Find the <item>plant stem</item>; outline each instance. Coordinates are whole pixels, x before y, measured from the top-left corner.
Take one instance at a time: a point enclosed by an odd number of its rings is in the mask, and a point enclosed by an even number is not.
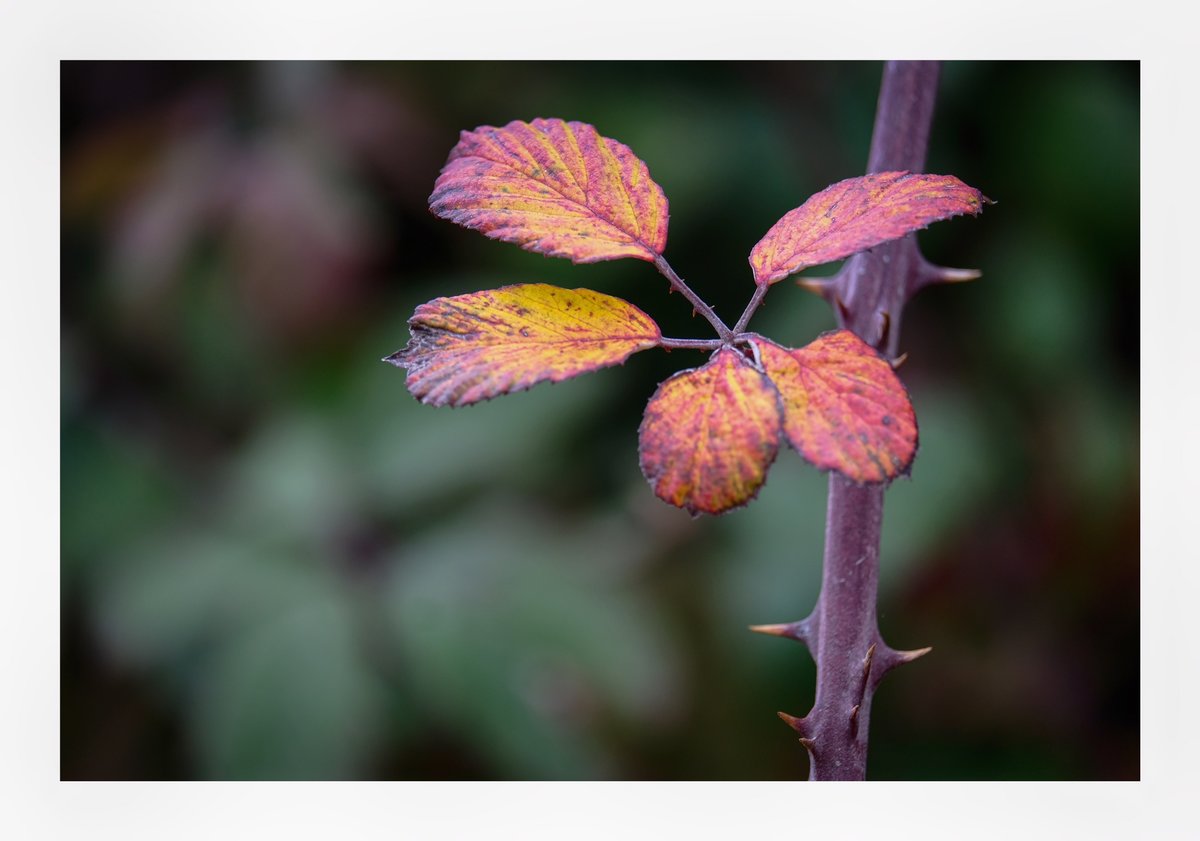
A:
[[[745,331],[753,314],[761,304],[769,288],[769,284],[756,285],[756,289],[751,299],[733,329],[734,334],[740,334]]]
[[[692,304],[694,310],[706,318],[717,332],[723,342],[731,343],[734,337],[734,333],[716,314],[676,273],[663,256],[659,255],[655,260],[654,264],[670,283],[672,288],[679,292]]]
[[[669,350],[672,349],[682,349],[715,350],[726,343],[720,339],[677,339],[663,337],[659,342],[659,346]]]
[[[817,661],[816,699],[809,716],[788,722],[799,731],[810,754],[810,780],[865,780],[869,718],[872,698],[877,684],[888,670],[925,652],[896,652],[885,645],[877,628],[876,608],[884,486],[860,486],[837,473],[830,473],[822,588],[815,611],[804,623],[805,640]],[[896,356],[903,303],[935,272],[921,257],[913,234],[851,257],[832,281],[831,296],[839,322],[891,358]],[[885,65],[868,166],[868,173],[896,170],[923,171],[939,73],[938,62],[889,62]]]

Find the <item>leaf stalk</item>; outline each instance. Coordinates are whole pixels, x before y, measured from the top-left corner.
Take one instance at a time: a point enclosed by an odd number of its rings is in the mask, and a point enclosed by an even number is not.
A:
[[[764,283],[762,284],[757,284],[755,291],[747,306],[738,320],[732,331],[737,334],[742,334],[746,329],[752,316],[761,304],[769,288],[769,284]]]
[[[660,254],[654,261],[654,265],[668,280],[674,290],[680,292],[696,311],[704,317],[714,328],[724,344],[732,344],[735,337],[734,333],[716,314],[714,310],[699,297],[673,269],[667,261],[665,257]]]
[[[727,343],[720,339],[682,339],[668,338],[664,337],[659,342],[659,346],[668,349],[685,349],[708,350],[715,350]]]

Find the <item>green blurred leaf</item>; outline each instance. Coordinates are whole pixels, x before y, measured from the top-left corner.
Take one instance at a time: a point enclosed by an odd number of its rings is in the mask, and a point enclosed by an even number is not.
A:
[[[71,584],[77,576],[85,580],[97,577],[107,570],[107,561],[118,560],[131,542],[175,513],[184,498],[180,481],[161,455],[145,442],[116,431],[101,420],[64,420],[61,438],[61,548],[65,583]]]
[[[519,778],[592,778],[612,775],[610,749],[589,731],[598,718],[609,716],[645,721],[669,712],[678,688],[677,658],[651,607],[634,593],[588,570],[602,565],[606,546],[586,532],[558,536],[522,510],[500,507],[449,522],[397,556],[385,598],[408,680],[444,724],[460,734],[465,743],[492,759],[500,776]]]
[[[1136,241],[1138,221],[1138,189],[1139,119],[1136,83],[1131,83],[1116,65],[1076,65],[1058,65],[1036,85],[1023,89],[1022,94],[1028,98],[1023,124],[1039,130],[1021,133],[1028,148],[1016,150],[1007,160],[1024,176],[1018,180],[1030,186],[1053,184],[1053,188],[1038,190],[1053,215],[1077,216],[1116,235],[1123,233]]]
[[[316,581],[314,587],[286,610],[264,616],[217,651],[189,711],[193,727],[192,734],[205,776],[218,779],[336,779],[360,775],[382,731],[380,688],[359,648],[351,605],[337,589]]]
[[[718,604],[725,616],[720,622],[740,635],[747,625],[798,620],[810,611],[819,593],[823,550],[827,476],[806,463],[791,448],[781,451],[762,490],[752,504],[723,516],[719,524],[727,533],[727,556],[714,566],[714,591],[719,594]]]
[[[345,523],[352,522],[362,505],[361,480],[357,477],[335,419],[308,413],[282,414],[263,423],[254,438],[248,441],[231,464],[226,489],[220,496],[224,517],[235,526],[262,537],[307,543],[329,541]]]
[[[1134,491],[1138,484],[1138,464],[1139,443],[1137,411],[1120,397],[1111,384],[1104,382],[1074,389],[1062,396],[1060,408],[1051,421],[1050,436],[1051,446],[1044,455],[1053,475],[1060,480],[1065,499],[1073,501],[1089,520],[1103,519]]]
[[[209,531],[169,533],[145,545],[99,587],[97,609],[101,637],[118,663],[157,675],[160,684],[183,699],[204,775],[213,778],[339,778],[360,770],[380,724],[377,680],[361,652],[349,593],[309,556],[282,554],[240,534]]]
[[[112,570],[97,588],[97,615],[104,640],[121,661],[149,668],[170,668],[181,660],[188,669],[196,665],[195,657],[243,632],[247,625],[310,597],[313,591],[334,583],[316,577],[319,571],[312,557],[283,552],[246,536],[208,525],[191,530],[179,529],[159,535],[130,550],[120,568]]]
[[[409,508],[492,483],[502,484],[508,493],[526,481],[552,476],[560,468],[561,443],[573,428],[599,409],[620,383],[620,367],[559,384],[543,384],[531,390],[457,410],[420,405],[404,388],[404,373],[381,362],[365,371],[352,399],[349,436],[357,473],[371,497],[390,508]]]
[[[911,567],[917,565],[940,544],[972,521],[977,507],[996,484],[995,463],[985,456],[990,451],[985,418],[980,409],[962,392],[920,386],[912,392],[919,425],[920,445],[910,478],[892,483],[887,491],[881,546],[881,587],[885,590],[902,582]]]
[[[997,239],[994,250],[980,263],[988,266],[988,280],[971,300],[976,304],[970,320],[978,325],[982,347],[996,355],[996,363],[1006,377],[1020,378],[1039,391],[1052,391],[1089,369],[1083,362],[1102,348],[1095,326],[1100,322],[1100,301],[1092,290],[1084,255],[1050,231],[1023,226],[1016,236],[1022,247],[1014,248]]]

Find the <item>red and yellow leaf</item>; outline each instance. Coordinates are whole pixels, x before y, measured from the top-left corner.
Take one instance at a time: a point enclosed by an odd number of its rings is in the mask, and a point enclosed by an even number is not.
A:
[[[978,214],[985,199],[980,192],[953,176],[886,172],[841,181],[812,196],[801,206],[785,214],[752,249],[750,260],[756,283],[760,285],[774,283],[804,268],[841,259],[924,227],[934,222],[966,213]]]
[[[750,501],[764,482],[767,469],[776,457],[781,438],[782,409],[779,394],[765,375],[737,351],[723,346],[704,366],[678,373],[662,383],[649,402],[639,432],[641,469],[661,499],[691,512],[719,513]]]
[[[783,397],[784,429],[788,442],[817,468],[836,470],[859,483],[876,483],[889,480],[909,470],[917,447],[917,425],[913,408],[907,392],[889,363],[851,331],[840,330],[824,334],[803,348],[794,351],[760,338],[755,339],[764,369]]]
[[[409,322],[413,337],[405,348],[385,360],[407,370],[407,388],[425,404],[461,406],[531,387],[542,381],[556,382],[604,367],[622,363],[634,352],[659,345],[660,329],[648,315],[626,301],[586,289],[569,290],[545,284],[524,284],[430,301],[418,307]]]
[[[646,165],[624,144],[600,136],[592,125],[555,119],[536,119],[531,122],[514,121],[501,128],[486,126],[462,133],[430,196],[430,208],[436,215],[500,240],[516,243],[529,250],[582,263],[629,257],[653,262],[665,248],[669,206],[662,190],[650,177]]]

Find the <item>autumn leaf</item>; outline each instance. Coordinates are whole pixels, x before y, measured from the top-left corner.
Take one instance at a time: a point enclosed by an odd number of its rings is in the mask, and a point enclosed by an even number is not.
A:
[[[917,422],[908,394],[889,363],[848,329],[823,334],[804,348],[792,351],[760,337],[755,337],[764,369],[783,397],[784,429],[787,440],[803,457],[819,468],[836,470],[859,483],[879,483],[893,478],[909,470],[917,447]]]
[[[412,394],[426,404],[461,406],[528,388],[542,381],[558,382],[577,375],[621,363],[634,352],[659,345],[661,334],[655,322],[637,307],[618,298],[585,289],[568,290],[545,284],[524,284],[430,301],[418,307],[409,322],[413,337],[405,348],[384,360],[408,370],[406,384]]]
[[[536,119],[531,122],[514,121],[501,128],[486,126],[462,133],[429,198],[434,214],[494,238],[519,244],[525,249],[582,263],[629,257],[653,262],[665,248],[669,206],[662,190],[650,177],[646,165],[624,144],[600,136],[590,124],[552,119]]]
[[[840,259],[919,229],[937,221],[966,213],[978,214],[985,199],[979,191],[948,175],[913,174],[906,172],[884,172],[841,181],[812,196],[802,205],[784,215],[753,248],[749,259],[758,285],[774,283],[804,268]]]
[[[694,513],[717,514],[750,501],[764,482],[768,467],[776,457],[781,438],[782,409],[778,392],[768,379],[739,352],[724,346],[704,366],[680,372],[662,383],[648,403],[639,432],[641,469],[660,499]]]

